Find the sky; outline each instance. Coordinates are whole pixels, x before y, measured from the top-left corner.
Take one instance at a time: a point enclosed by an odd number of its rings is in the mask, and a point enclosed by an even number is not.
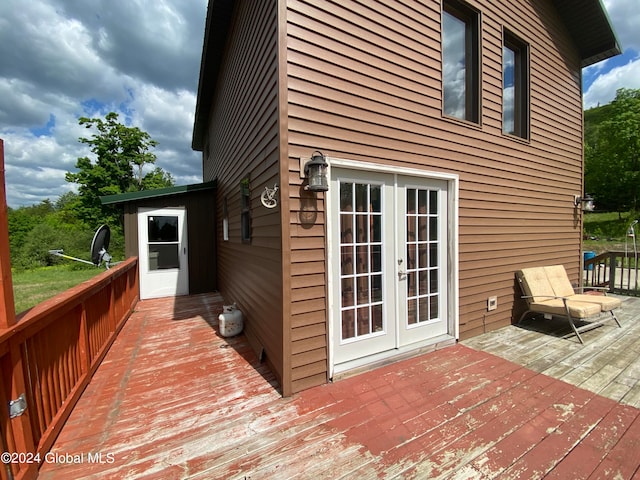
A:
[[[78,117],[100,118],[110,111],[118,113],[121,122],[147,132],[159,144],[154,150],[157,160],[155,165],[172,174],[177,186],[201,182],[201,154],[190,149],[207,5],[206,0],[0,0],[0,138],[4,140],[6,196],[8,205],[13,208],[35,204],[47,199],[54,202],[64,193],[75,190],[76,186],[65,181],[65,172],[74,171],[77,158],[92,154],[77,138],[90,136],[92,132],[78,124]],[[603,0],[624,51],[623,55],[604,61],[583,70],[584,107],[588,108],[611,102],[618,88],[640,88],[640,11],[635,0]]]

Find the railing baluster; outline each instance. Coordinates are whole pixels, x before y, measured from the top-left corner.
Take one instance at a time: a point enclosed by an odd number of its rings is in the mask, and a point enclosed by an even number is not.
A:
[[[639,272],[638,260],[636,254],[632,258],[628,252],[616,251],[609,251],[598,255],[592,259],[584,260],[584,267],[586,271],[584,275],[584,283],[585,287],[594,286],[607,286],[610,292],[615,293],[640,296],[640,291],[638,282]]]

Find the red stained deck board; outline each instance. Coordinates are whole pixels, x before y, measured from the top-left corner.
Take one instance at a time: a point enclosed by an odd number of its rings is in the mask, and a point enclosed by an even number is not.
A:
[[[545,436],[535,443],[530,450],[513,464],[501,475],[505,478],[540,478],[552,471],[579,442],[590,433],[591,429],[612,409],[614,401],[600,397],[595,397],[580,405],[571,401],[559,404],[554,404],[549,411],[553,411],[553,415],[548,418],[549,422]]]
[[[547,430],[551,427],[546,411],[553,408],[553,403],[562,402],[565,397],[573,391],[574,387],[538,374],[529,384],[532,394],[521,403],[517,408],[505,415],[505,431],[506,435],[496,438],[492,446],[476,457],[471,463],[473,469],[490,478],[502,472],[523,455],[537,442],[548,434]]]
[[[466,416],[461,417],[469,428],[465,433],[455,428],[458,437],[450,439],[435,448],[430,448],[430,476],[452,474],[458,467],[457,463],[461,461],[466,457],[469,462],[477,457],[530,419],[535,413],[529,400],[535,392],[530,384],[524,382],[516,384],[502,395],[495,397],[482,406],[486,419],[482,420],[478,417],[470,418]],[[398,450],[392,458],[385,458],[385,462],[392,463],[399,461],[407,455]],[[424,452],[420,450],[419,455],[424,456]],[[456,451],[456,456],[450,453]]]
[[[640,471],[640,416],[636,416],[633,422],[613,448],[588,478],[637,478]],[[620,425],[621,430],[624,425]]]
[[[550,480],[556,479],[561,480],[568,478],[576,480],[588,478],[594,471],[598,471],[599,466],[603,459],[618,443],[640,413],[637,409],[624,405],[616,404],[606,416],[594,427],[593,431],[572,450],[546,477]],[[611,465],[612,456],[607,463]],[[626,452],[632,456],[634,452]]]
[[[201,296],[142,301],[106,357],[54,445],[52,453],[85,455],[89,452],[114,455],[114,463],[46,464],[41,467],[40,479],[120,478],[147,479],[276,478],[496,478],[531,478],[544,470],[550,478],[630,478],[638,475],[640,431],[639,411],[529,370],[489,354],[458,345],[402,361],[333,383],[307,390],[289,398],[282,398],[276,388],[275,379],[266,366],[258,363],[244,336],[224,340],[218,335],[216,319],[222,305],[219,296]]]

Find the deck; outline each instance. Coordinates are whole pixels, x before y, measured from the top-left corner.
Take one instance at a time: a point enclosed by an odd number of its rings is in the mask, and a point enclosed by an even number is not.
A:
[[[582,334],[586,345],[580,345],[567,323],[561,319],[546,320],[526,319],[518,326],[512,326],[482,335],[463,342],[467,346],[491,353],[536,371],[617,401],[640,408],[640,297],[618,297],[623,299],[622,312],[619,316],[623,328],[617,328],[614,322],[609,322],[604,326]]]
[[[217,315],[221,309],[221,299],[213,294],[140,302],[80,400],[40,470],[40,479],[75,479],[88,478],[175,479],[458,478],[463,479],[514,478],[640,478],[640,424],[637,389],[640,339],[635,322],[639,319],[640,303],[627,300],[621,318],[623,329],[607,325],[585,334],[586,347],[548,333],[513,327],[336,382],[282,398],[267,366],[259,364],[243,336],[223,340],[217,333]],[[613,368],[620,371],[607,386],[605,376]],[[596,344],[606,345],[612,356],[608,360]],[[634,383],[625,392],[614,384]]]

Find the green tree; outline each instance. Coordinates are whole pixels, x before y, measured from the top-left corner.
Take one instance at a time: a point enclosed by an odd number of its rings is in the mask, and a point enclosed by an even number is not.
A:
[[[174,181],[172,175],[158,167],[156,167],[150,172],[143,176],[141,180],[141,190],[149,190],[153,189],[162,188],[174,185]]]
[[[60,222],[69,225],[73,225],[81,228],[85,227],[84,222],[80,221],[74,208],[77,203],[79,202],[77,193],[69,191],[59,196],[55,203],[56,214]]]
[[[47,199],[38,204],[28,206],[24,206],[17,209],[8,208],[8,225],[11,257],[13,262],[14,254],[18,253],[24,245],[31,231],[40,223],[55,211],[54,205]]]
[[[589,137],[585,136],[585,190],[595,196],[597,204],[601,209],[620,212],[630,210],[637,210],[640,206],[640,89],[619,89],[613,102],[607,107],[606,116],[597,127],[590,126]]]
[[[60,197],[54,205],[48,199],[31,206],[23,206],[16,209],[8,208],[8,223],[10,243],[11,265],[17,269],[28,269],[62,263],[68,263],[72,268],[80,267],[84,265],[49,254],[49,250],[62,249],[66,255],[90,261],[90,246],[96,227],[86,225],[78,220],[73,214],[73,210],[69,208],[69,202],[74,201],[77,194],[69,192]],[[124,259],[124,238],[120,229],[114,228],[111,232],[111,238],[109,253],[116,259]]]
[[[51,265],[58,263],[58,257],[53,256],[48,253],[50,249],[64,248],[61,239],[61,232],[47,223],[39,223],[26,235],[25,240],[16,256],[15,263],[15,267],[27,269]]]
[[[78,184],[78,196],[67,200],[67,208],[72,208],[79,219],[92,227],[106,222],[112,226],[120,225],[120,214],[117,206],[103,206],[100,201],[101,196],[124,193],[146,189],[149,184],[153,188],[173,186],[173,180],[170,174],[164,172],[157,167],[149,173],[144,174],[144,166],[155,164],[156,156],[150,151],[158,144],[148,134],[137,127],[126,126],[119,122],[117,113],[109,112],[104,119],[80,117],[79,124],[98,131],[88,138],[80,137],[79,141],[90,146],[95,159],[84,157],[78,158],[76,165],[77,173],[66,172],[66,181]]]

